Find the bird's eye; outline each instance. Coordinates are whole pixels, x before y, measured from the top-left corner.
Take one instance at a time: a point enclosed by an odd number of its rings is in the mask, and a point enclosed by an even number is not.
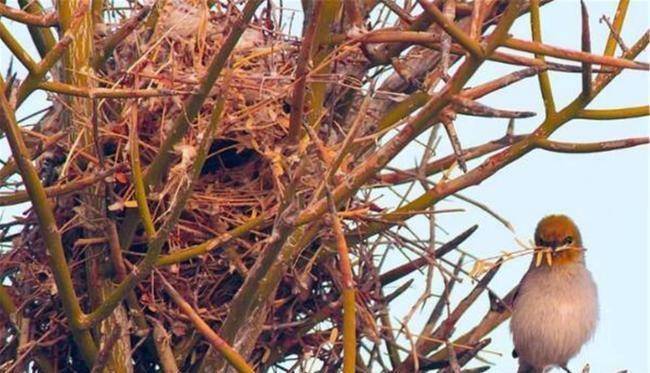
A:
[[[567,245],[569,245],[573,243],[573,237],[571,236],[567,236],[564,240],[564,244]]]

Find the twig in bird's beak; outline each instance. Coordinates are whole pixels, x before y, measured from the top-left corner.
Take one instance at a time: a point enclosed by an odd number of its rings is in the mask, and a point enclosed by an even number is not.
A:
[[[547,263],[551,268],[553,260],[552,259],[552,254],[550,250],[546,251],[546,259]]]
[[[536,261],[535,266],[538,267],[541,265],[543,257],[544,251],[542,250],[538,250],[536,253]]]

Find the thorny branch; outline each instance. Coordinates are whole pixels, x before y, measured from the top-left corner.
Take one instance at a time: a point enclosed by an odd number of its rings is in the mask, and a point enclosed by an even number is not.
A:
[[[477,225],[443,243],[437,234],[439,202],[487,179],[535,149],[565,153],[597,153],[649,144],[648,136],[595,142],[557,141],[550,136],[573,119],[620,120],[649,116],[649,105],[609,108],[592,108],[590,104],[613,79],[626,70],[648,71],[649,63],[635,60],[646,48],[650,37],[646,31],[636,43],[627,43],[622,30],[630,1],[620,0],[612,21],[604,15],[602,25],[589,24],[588,3],[581,3],[580,51],[543,42],[544,1],[448,0],[392,1],[302,1],[305,25],[292,28],[294,12],[270,1],[175,2],[161,0],[145,7],[132,2],[121,8],[102,0],[61,1],[48,13],[38,1],[18,0],[19,8],[0,3],[0,41],[27,72],[8,71],[0,79],[0,132],[12,151],[0,169],[0,206],[30,204],[24,214],[0,224],[0,277],[0,334],[7,345],[0,349],[0,368],[23,369],[33,366],[47,373],[71,365],[94,371],[120,370],[207,371],[224,368],[247,372],[260,369],[393,371],[434,370],[457,372],[472,360],[489,353],[486,335],[507,319],[516,288],[501,298],[488,285],[512,256],[478,259],[465,244]],[[515,134],[514,119],[535,116],[535,112],[487,106],[481,98],[536,75],[544,113],[534,131]],[[462,115],[477,121],[511,119],[504,136],[466,147],[455,125]],[[549,72],[582,74],[582,92],[562,109],[555,100]],[[403,320],[396,320],[390,303],[403,302],[416,279],[426,279],[426,288]],[[467,84],[489,61],[523,68],[472,87]],[[47,92],[50,105],[18,122],[15,115],[37,91]],[[487,292],[491,307],[481,320],[458,321]],[[398,153],[423,145],[425,154],[417,165],[394,164]],[[531,41],[510,34],[512,23],[530,12]],[[590,37],[600,25],[610,34],[600,55]],[[438,154],[437,126],[444,126],[452,151]],[[424,310],[430,317],[419,332],[409,320],[415,312]],[[453,303],[464,278],[478,280],[473,289]],[[480,202],[459,195],[462,201],[481,207],[511,229],[511,224]],[[428,220],[429,231],[422,235],[409,220],[414,215]],[[12,23],[27,26],[31,41],[18,38]],[[382,193],[395,193],[400,203],[386,206]],[[421,145],[417,136],[431,130],[430,142]],[[408,197],[418,183],[425,191],[416,198]],[[29,53],[28,42],[35,44],[38,55]],[[436,288],[441,294],[430,308]]]

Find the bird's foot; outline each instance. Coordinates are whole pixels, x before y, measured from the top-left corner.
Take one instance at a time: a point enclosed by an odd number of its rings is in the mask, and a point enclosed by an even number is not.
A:
[[[559,367],[564,370],[567,373],[573,373],[565,366],[567,365],[564,365]]]

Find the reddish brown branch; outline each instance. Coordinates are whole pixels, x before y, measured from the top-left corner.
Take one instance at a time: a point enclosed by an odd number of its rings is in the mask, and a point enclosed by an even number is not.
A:
[[[453,120],[452,121],[453,116],[448,112],[443,111],[439,118],[440,121],[443,125],[447,134],[449,140],[452,146],[453,151],[456,157],[456,161],[463,172],[467,172],[467,167],[465,159],[463,150],[454,125]]]
[[[589,22],[589,18],[587,8],[585,2],[581,0],[581,19],[582,23],[581,38],[581,44],[582,52],[589,53],[591,52],[591,42]],[[592,64],[589,62],[583,62],[582,65],[583,70],[582,77],[582,89],[583,95],[587,96],[587,97],[591,95],[592,87]]]
[[[430,257],[428,256],[422,257],[410,262],[393,269],[385,273],[380,276],[380,283],[384,286],[400,279],[418,269],[433,262],[437,258],[441,257],[455,249],[475,232],[478,226],[474,225],[439,248]]]
[[[527,118],[537,115],[533,112],[504,110],[492,108],[471,99],[467,98],[462,95],[457,95],[451,100],[455,104],[454,108],[458,113],[473,116],[496,118]]]
[[[111,175],[117,171],[126,169],[124,165],[119,166],[94,175],[88,176],[60,185],[52,186],[45,188],[45,193],[48,198],[55,197],[82,190],[91,186]],[[11,194],[0,194],[0,206],[4,206],[13,205],[29,201],[30,197],[27,191],[18,191]]]
[[[23,11],[19,9],[15,9],[4,4],[5,3],[0,3],[0,16],[5,17],[14,21],[22,23],[26,25],[44,27],[50,27],[58,25],[58,18],[56,12],[51,12],[44,15],[37,15]]]
[[[165,289],[173,301],[179,308],[190,320],[198,331],[202,334],[213,347],[222,354],[227,361],[239,372],[254,372],[253,368],[247,363],[241,355],[217,334],[209,326],[189,304],[183,298],[165,278],[160,272],[158,278],[162,282]]]
[[[534,42],[513,38],[509,38],[504,42],[504,46],[509,48],[532,53],[537,53],[553,57],[580,62],[596,64],[603,66],[607,66],[619,68],[625,68],[648,71],[650,66],[646,63],[620,58],[597,55],[582,51],[576,51]]]
[[[94,59],[94,68],[97,69],[101,68],[103,64],[110,56],[115,48],[122,42],[145,20],[151,9],[150,5],[144,5],[141,9],[136,12],[127,20],[112,34],[105,37],[102,41],[102,46],[101,51]]]
[[[295,73],[296,82],[293,91],[291,107],[291,113],[289,123],[288,138],[290,142],[294,142],[298,139],[302,125],[306,88],[307,68],[311,59],[312,49],[316,35],[317,21],[322,10],[323,6],[323,1],[316,1],[310,16],[311,21],[304,33]]]
[[[555,152],[566,153],[590,153],[603,152],[627,148],[647,144],[650,142],[650,137],[639,137],[637,138],[632,138],[616,140],[588,143],[578,143],[558,142],[543,138],[539,138],[535,139],[534,143],[537,148]]]
[[[92,88],[76,86],[59,82],[41,82],[38,86],[42,90],[78,97],[83,97],[92,99],[103,98],[125,99],[134,98],[143,98],[160,97],[178,95],[185,95],[190,94],[190,92],[165,89],[143,89],[121,88]]]
[[[342,226],[338,217],[336,207],[332,198],[331,193],[327,189],[327,193],[330,210],[330,218],[332,227],[336,240],[336,245],[339,257],[341,276],[342,274],[342,293],[343,315],[343,372],[350,373],[355,373],[357,348],[356,325],[356,313],[355,288],[347,243]]]
[[[501,265],[497,264],[480,280],[469,294],[461,300],[454,310],[450,314],[431,335],[430,339],[425,341],[429,343],[422,343],[418,348],[418,355],[424,355],[436,349],[446,340],[450,337],[458,320],[477,299],[484,291],[499,269]],[[397,372],[407,372],[412,371],[416,363],[412,355],[408,355],[410,356],[398,367]]]

